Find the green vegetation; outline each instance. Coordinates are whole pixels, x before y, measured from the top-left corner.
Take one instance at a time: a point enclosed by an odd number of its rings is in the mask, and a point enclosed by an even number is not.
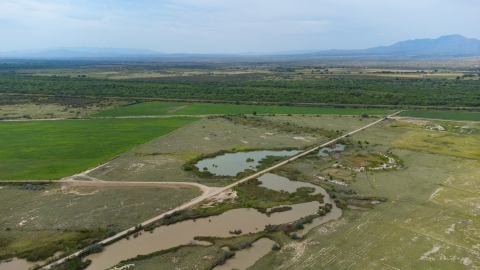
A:
[[[0,185],[0,212],[5,214],[0,215],[0,260],[16,256],[33,261],[46,259],[58,251],[65,253],[70,253],[109,236],[111,232],[116,233],[157,215],[200,195],[200,191],[194,187],[170,188],[140,187],[79,187],[56,184],[33,185],[27,190],[25,184],[19,184]],[[40,187],[42,189],[33,188],[33,186]]]
[[[199,157],[203,154],[204,158],[211,154],[218,153],[220,148],[227,152],[240,151],[246,151],[254,149],[289,149],[293,148],[302,149],[327,141],[326,136],[333,136],[353,130],[376,120],[372,117],[359,121],[359,117],[331,115],[318,116],[310,115],[306,116],[294,115],[292,116],[260,116],[243,118],[239,117],[231,117],[232,121],[222,117],[214,118],[204,118],[189,125],[158,138],[110,162],[107,167],[102,167],[89,173],[90,176],[107,181],[175,181],[198,182],[210,186],[225,186],[238,178],[230,177],[198,177],[193,171],[197,168],[192,164],[185,164]],[[290,125],[281,125],[288,121]],[[261,165],[268,165],[267,161]],[[161,174],[157,173],[161,169]]]
[[[417,110],[419,111],[405,111],[398,114],[398,116],[412,117],[427,118],[439,119],[452,120],[475,121],[480,121],[480,112],[453,111],[435,111],[421,110],[423,111]]]
[[[0,152],[0,179],[14,180],[19,179],[55,179],[74,174],[107,160],[136,146],[181,127],[196,120],[196,118],[176,118],[172,119],[109,119],[87,120],[40,121],[30,122],[0,122],[0,144],[2,148]]]
[[[480,107],[477,90],[480,85],[480,80],[459,80],[437,79],[405,78],[394,79],[385,77],[370,76],[341,76],[314,78],[305,77],[282,79],[248,77],[232,79],[226,76],[212,78],[199,76],[193,80],[185,80],[181,77],[170,80],[131,80],[127,81],[85,78],[24,76],[16,75],[0,75],[0,93],[53,95],[60,96],[86,96],[142,98],[152,98],[215,101],[269,102],[292,105],[298,103],[378,105],[460,106]]]
[[[222,104],[194,103],[152,102],[146,102],[104,111],[91,115],[91,117],[133,116],[175,115],[189,115],[228,114],[251,114],[254,112],[258,114],[324,114],[347,115],[360,115],[366,113],[372,115],[387,114],[394,111],[385,109],[349,108],[333,108],[311,107],[276,106]]]
[[[135,269],[145,270],[164,269],[173,269],[177,268],[184,269],[212,269],[220,261],[224,258],[224,247],[228,247],[230,251],[235,251],[240,250],[250,243],[253,243],[259,239],[265,237],[272,239],[277,242],[283,243],[290,240],[281,233],[271,233],[267,234],[262,232],[256,234],[225,238],[205,237],[197,237],[195,240],[212,242],[210,246],[201,246],[203,247],[186,245],[156,252],[146,255],[140,255],[131,259],[123,261],[116,266],[120,266],[135,263]],[[279,250],[281,246],[277,244]]]
[[[312,190],[308,188],[300,188],[292,193],[276,191],[259,186],[260,182],[256,179],[252,179],[239,185],[234,188],[238,196],[235,200],[231,200],[213,204],[213,207],[200,207],[176,211],[170,214],[166,215],[161,219],[152,223],[144,229],[148,230],[152,230],[156,227],[164,225],[169,225],[186,220],[202,218],[220,214],[232,209],[243,208],[254,208],[261,212],[269,215],[274,212],[288,211],[290,209],[278,209],[271,212],[267,213],[266,209],[281,205],[289,205],[315,201],[323,203],[323,195],[319,194],[311,195]]]
[[[467,160],[448,156],[396,147],[392,144],[414,129],[407,127],[388,127],[395,121],[388,121],[351,136],[352,141],[369,141],[372,149],[384,152],[389,149],[405,163],[405,168],[388,172],[388,174],[366,172],[358,174],[355,181],[347,188],[356,190],[358,193],[389,197],[389,202],[381,204],[370,210],[346,210],[340,219],[322,225],[309,232],[301,245],[290,243],[283,245],[279,253],[271,253],[259,260],[251,269],[374,269],[397,268],[420,269],[473,269],[480,266],[480,261],[475,247],[479,241],[479,223],[477,205],[479,201],[480,184],[478,177],[480,166],[478,160]],[[462,154],[466,146],[460,138],[449,144],[437,144],[441,151],[445,151],[452,147],[459,150],[458,156],[467,156]],[[304,160],[290,164],[299,167],[309,165]],[[428,130],[422,130],[427,134],[436,132]],[[476,134],[464,136],[476,137]],[[312,177],[311,182],[317,181]]]

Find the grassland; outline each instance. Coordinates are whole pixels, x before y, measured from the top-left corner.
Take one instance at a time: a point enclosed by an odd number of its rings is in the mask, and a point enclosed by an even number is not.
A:
[[[251,269],[448,269],[477,269],[480,265],[480,259],[478,255],[480,251],[480,214],[479,210],[480,201],[479,158],[471,159],[470,148],[479,149],[463,142],[478,138],[479,134],[460,134],[454,130],[439,132],[416,125],[401,125],[401,121],[388,120],[348,138],[353,142],[343,153],[335,153],[328,157],[320,157],[308,156],[291,163],[274,172],[288,176],[297,169],[296,180],[310,182],[333,188],[373,197],[388,197],[388,202],[372,207],[369,211],[345,209],[341,218],[316,227],[300,240],[292,240],[282,234],[274,235],[274,239],[281,244],[281,250],[271,252],[257,262]],[[353,158],[360,159],[364,154],[372,151],[387,152],[403,161],[400,169],[384,171],[369,171],[357,173],[353,181],[349,181],[349,187],[336,186],[319,179],[314,175],[336,162],[349,161]],[[152,256],[144,260],[132,261],[142,269],[151,269],[155,263],[172,266],[174,261],[185,269],[208,268],[212,259],[218,255],[220,246],[202,247],[196,246],[183,248],[157,256]],[[418,137],[405,139],[405,144],[400,147],[395,144],[411,132],[420,132],[426,135],[447,133],[460,136],[447,145],[441,143],[442,138],[432,137],[430,145],[421,151],[417,150]],[[458,149],[458,153],[454,156],[443,154],[451,148]],[[422,122],[427,126],[435,126],[439,122]],[[227,245],[237,240],[222,241],[222,245]],[[356,141],[367,142],[360,145]]]
[[[102,180],[127,181],[184,181],[195,182],[199,181],[207,185],[220,186],[231,183],[232,179],[202,179],[191,173],[182,170],[183,165],[188,161],[194,159],[203,154],[211,154],[220,150],[268,149],[289,148],[293,147],[302,148],[317,144],[327,139],[322,133],[287,132],[273,128],[258,127],[236,123],[222,118],[209,119],[205,118],[192,124],[163,136],[96,170],[92,171],[89,175]],[[318,117],[310,116],[258,116],[254,119],[261,119],[279,124],[289,122],[293,125],[306,127],[330,129],[339,128],[350,131],[374,121],[376,118],[369,118],[359,121],[359,117],[349,117],[327,116]]]
[[[91,115],[91,117],[133,116],[177,115],[197,115],[220,114],[251,114],[255,112],[258,114],[321,114],[348,115],[360,115],[364,113],[371,115],[383,115],[393,112],[392,110],[382,109],[350,108],[333,108],[311,107],[276,106],[222,104],[194,103],[148,102],[122,107],[110,110],[99,112]]]
[[[0,144],[2,148],[0,152],[0,179],[6,180],[26,179],[56,179],[77,173],[90,167],[107,160],[136,146],[179,128],[196,120],[196,118],[176,118],[172,119],[109,119],[87,120],[40,121],[24,122],[0,122]]]
[[[252,269],[324,269],[405,269],[477,269],[480,265],[478,241],[480,241],[478,211],[479,197],[478,189],[480,182],[477,177],[480,167],[478,160],[468,160],[436,154],[438,148],[420,152],[414,149],[415,141],[411,139],[411,146],[397,148],[393,143],[408,133],[419,129],[390,127],[393,123],[386,122],[351,136],[352,141],[370,141],[369,148],[382,151],[389,150],[404,161],[404,169],[387,172],[373,172],[359,173],[349,187],[359,193],[372,196],[386,196],[390,201],[367,211],[347,210],[340,219],[320,226],[311,231],[303,241],[286,244],[279,253],[271,253],[258,261]],[[444,151],[452,146],[461,150],[465,157],[470,156],[466,151],[470,146],[463,144],[461,139],[457,139],[449,146],[441,145]],[[306,166],[307,162],[301,160],[288,166]],[[429,130],[420,130],[427,134],[433,132]],[[475,137],[479,135],[463,135]]]
[[[398,116],[412,117],[425,118],[440,119],[451,120],[474,121],[480,121],[480,112],[476,112],[454,111],[437,111],[421,110],[416,111],[405,111],[398,114]]]
[[[76,187],[58,184],[42,185],[43,189],[35,191],[31,189],[22,188],[24,184],[0,185],[0,251],[0,259],[10,258],[15,256],[26,257],[34,260],[47,258],[57,251],[72,252],[96,240],[104,238],[108,231],[119,232],[170,209],[200,195],[200,190],[194,187],[170,188],[138,187]]]

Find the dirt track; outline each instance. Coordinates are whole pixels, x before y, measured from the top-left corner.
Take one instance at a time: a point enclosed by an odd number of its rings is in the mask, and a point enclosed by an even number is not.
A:
[[[258,177],[297,159],[318,150],[318,149],[326,146],[376,124],[384,120],[384,117],[363,127],[336,138],[320,145],[312,148],[275,165],[251,175],[225,187],[217,188],[208,187],[197,183],[181,182],[122,182],[88,181],[76,181],[71,178],[66,178],[60,182],[78,186],[133,186],[170,186],[168,187],[187,185],[193,185],[198,187],[204,191],[202,195],[180,206],[141,223],[143,227],[161,218],[165,215],[170,214],[175,211],[181,210],[197,204],[222,192],[232,188],[239,184]],[[104,244],[117,238],[126,235],[130,231],[134,229],[134,227],[132,227],[100,242],[100,243]],[[44,267],[41,269],[50,269],[50,266],[55,263],[62,263],[68,258],[76,256],[82,251],[79,251],[70,255]],[[399,113],[400,111],[388,116],[390,117]],[[80,174],[78,175],[83,175],[87,173],[87,171]],[[105,163],[99,166],[105,165]]]

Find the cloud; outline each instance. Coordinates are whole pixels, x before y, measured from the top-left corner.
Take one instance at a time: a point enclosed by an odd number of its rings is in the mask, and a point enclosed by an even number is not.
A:
[[[145,48],[168,52],[217,53],[254,51],[263,52],[303,49],[344,49],[365,48],[380,45],[387,45],[404,39],[430,37],[456,33],[479,38],[477,27],[480,1],[464,0],[455,1],[439,0],[414,0],[395,1],[373,0],[345,0],[341,1],[309,0],[286,1],[282,0],[140,0],[134,1],[120,0],[114,1],[72,0],[68,1],[50,0],[3,0],[0,12],[0,31],[4,41],[0,43],[0,51],[37,47],[90,46]]]

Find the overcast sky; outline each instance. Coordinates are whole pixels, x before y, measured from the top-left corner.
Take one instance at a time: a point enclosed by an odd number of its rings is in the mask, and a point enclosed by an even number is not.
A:
[[[398,41],[420,38],[434,38],[449,34],[460,34],[470,38],[480,38],[480,1],[474,0],[298,0],[291,1],[273,0],[97,0],[0,0],[0,51],[41,48],[81,46],[149,49],[169,53],[183,52],[188,53],[219,53],[272,52],[296,50],[359,49],[392,44]]]

